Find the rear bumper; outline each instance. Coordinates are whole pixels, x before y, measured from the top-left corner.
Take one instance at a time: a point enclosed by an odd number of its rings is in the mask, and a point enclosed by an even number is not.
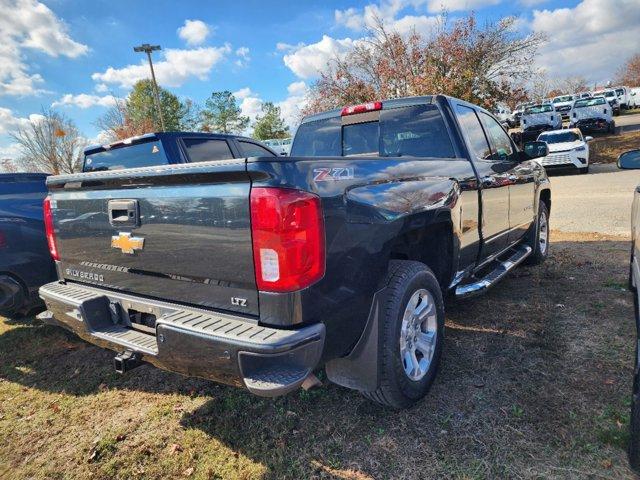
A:
[[[181,306],[70,283],[53,282],[40,288],[40,295],[49,310],[39,317],[45,321],[63,326],[90,343],[119,352],[133,352],[143,361],[166,370],[209,379],[227,384],[246,387],[253,393],[264,396],[283,395],[300,386],[320,360],[324,344],[325,331],[324,324],[320,323],[294,330],[286,330],[262,327],[251,319]],[[126,312],[131,309],[152,314],[156,316],[155,335],[131,329]]]
[[[607,132],[610,127],[610,122],[604,119],[598,118],[593,118],[589,119],[585,119],[574,122],[569,126],[577,128],[584,132]]]

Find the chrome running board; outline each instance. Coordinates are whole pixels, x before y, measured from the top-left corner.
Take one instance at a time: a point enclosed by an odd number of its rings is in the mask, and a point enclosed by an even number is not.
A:
[[[472,282],[458,285],[455,290],[455,296],[458,298],[465,298],[474,296],[483,293],[506,275],[510,271],[518,265],[532,253],[532,248],[527,245],[520,245],[512,249],[513,252],[509,258],[503,261],[496,261],[496,267],[482,278],[472,278]]]

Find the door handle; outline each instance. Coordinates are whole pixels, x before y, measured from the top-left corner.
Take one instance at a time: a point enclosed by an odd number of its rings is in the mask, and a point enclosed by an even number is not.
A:
[[[139,215],[138,200],[110,200],[108,203],[108,212],[110,224],[115,227],[135,227],[139,225]]]
[[[490,187],[494,185],[495,183],[494,179],[490,176],[486,176],[481,178],[481,185],[485,187]]]

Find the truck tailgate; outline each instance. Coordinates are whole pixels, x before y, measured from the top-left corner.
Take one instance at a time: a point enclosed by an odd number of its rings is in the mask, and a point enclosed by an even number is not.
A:
[[[244,158],[234,160],[97,172],[53,177],[48,180],[62,277],[66,279],[155,298],[255,315],[259,313],[252,252],[249,205],[250,181]]]

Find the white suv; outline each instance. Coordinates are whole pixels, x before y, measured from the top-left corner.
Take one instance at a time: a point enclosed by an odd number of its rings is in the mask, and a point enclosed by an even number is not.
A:
[[[567,129],[548,131],[539,135],[538,141],[543,141],[547,143],[549,148],[549,155],[538,160],[540,164],[546,168],[551,167],[576,167],[580,173],[588,173],[589,169],[589,147],[588,142],[592,140],[590,136],[584,137],[579,129]]]

